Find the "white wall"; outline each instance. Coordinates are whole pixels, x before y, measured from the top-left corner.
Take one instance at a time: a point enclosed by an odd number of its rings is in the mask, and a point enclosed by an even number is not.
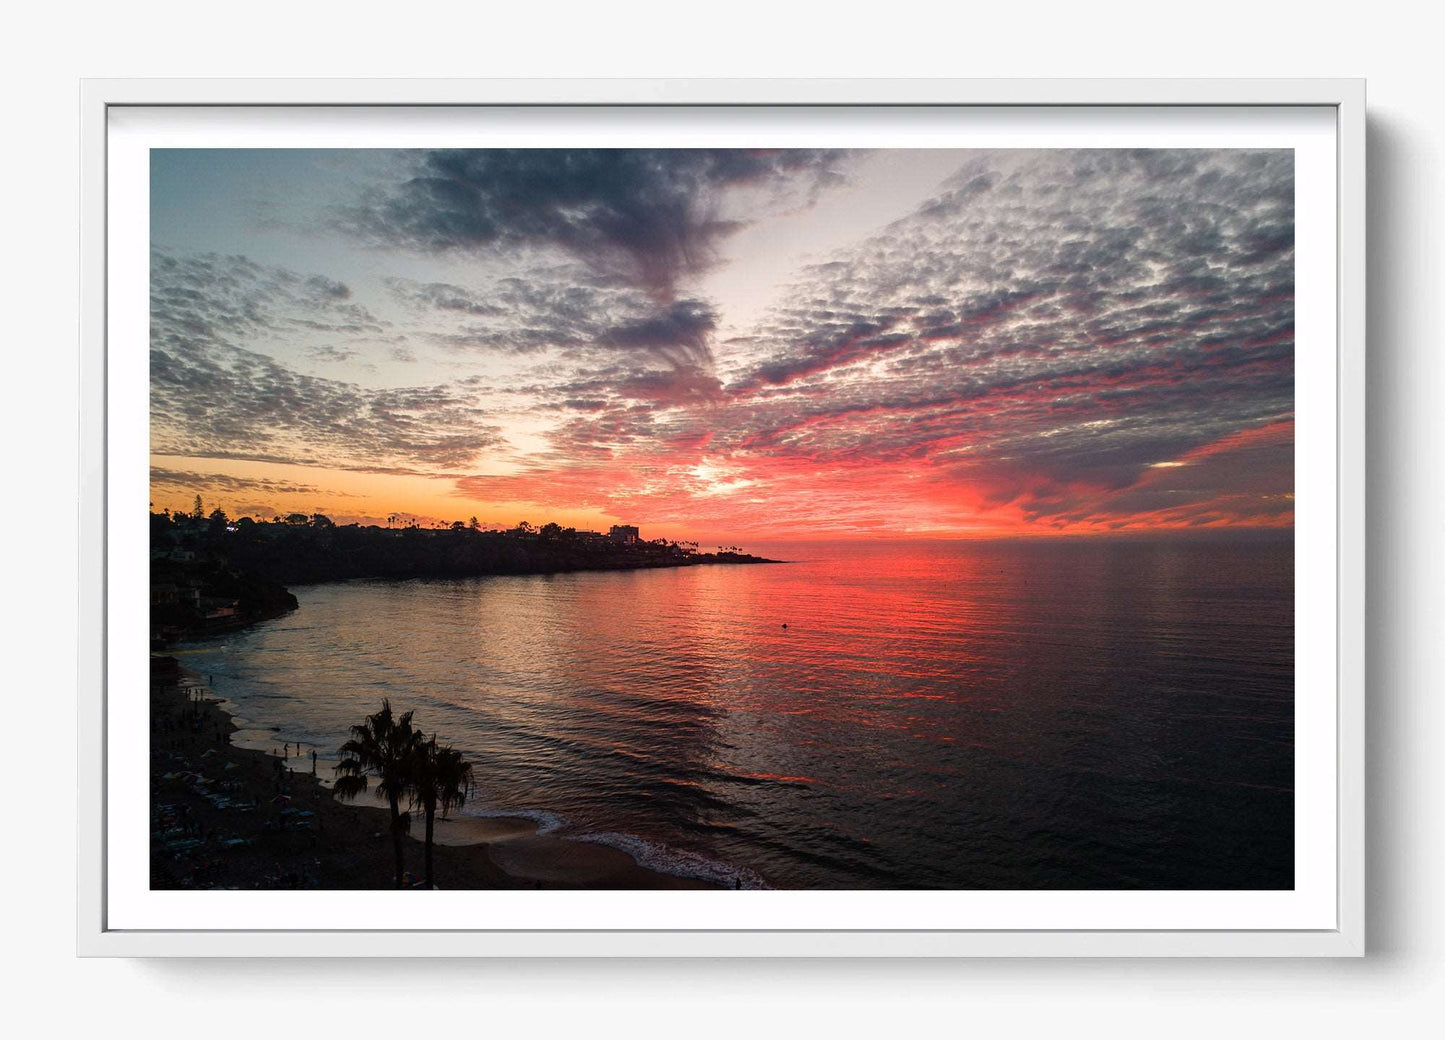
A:
[[[610,1035],[715,1035],[938,1030],[1017,1034],[1214,1036],[1396,1034],[1416,1027],[1442,996],[1445,718],[1441,688],[1441,496],[1442,140],[1439,42],[1422,5],[1234,2],[1202,4],[1038,2],[970,10],[961,4],[880,3],[855,6],[736,2],[710,5],[543,2],[530,19],[482,2],[192,3],[19,4],[6,11],[2,238],[4,439],[9,477],[1,520],[6,559],[7,718],[5,771],[17,809],[6,829],[3,870],[6,1012],[35,1013],[47,1031],[102,1031],[127,1022],[158,1036],[306,1036],[428,1027],[426,1017],[457,1033],[546,1035],[568,1024]],[[117,76],[235,76],[792,76],[1369,76],[1370,85],[1372,632],[1370,683],[1372,957],[1345,963],[596,964],[592,965],[77,962],[73,957],[73,686],[77,78]]]

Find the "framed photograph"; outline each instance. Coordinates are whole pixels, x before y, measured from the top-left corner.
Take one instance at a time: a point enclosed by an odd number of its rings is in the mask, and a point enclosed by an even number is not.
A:
[[[83,86],[83,460],[79,950],[84,954],[195,956],[1357,956],[1363,953],[1364,88],[1362,81],[305,81],[89,81]]]

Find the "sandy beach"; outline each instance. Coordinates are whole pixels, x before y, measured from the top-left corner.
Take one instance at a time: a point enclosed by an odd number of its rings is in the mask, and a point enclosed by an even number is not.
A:
[[[235,720],[195,677],[179,667],[173,658],[153,657],[150,690],[151,778],[151,888],[156,889],[391,889],[392,863],[386,808],[368,795],[351,804],[338,801],[322,781],[331,766],[318,757],[313,775],[309,748],[286,758],[240,740]],[[437,821],[434,852],[437,886],[446,889],[707,889],[713,884],[647,869],[619,849],[537,833],[539,824],[529,819],[456,817]],[[407,870],[420,878],[424,850],[419,819],[406,846]],[[284,747],[285,734],[271,736]]]

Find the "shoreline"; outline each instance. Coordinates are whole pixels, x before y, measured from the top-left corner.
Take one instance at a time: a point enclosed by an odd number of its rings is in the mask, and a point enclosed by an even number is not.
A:
[[[709,554],[678,559],[645,557],[622,563],[571,565],[545,569],[433,572],[331,574],[279,580],[270,579],[272,596],[266,602],[250,601],[240,613],[215,619],[192,612],[191,616],[178,616],[174,605],[158,608],[171,613],[170,621],[157,624],[157,596],[176,589],[168,583],[157,584],[153,561],[151,581],[152,593],[150,648],[153,653],[165,652],[177,644],[225,636],[295,612],[300,607],[292,588],[354,582],[453,581],[508,577],[546,577],[592,573],[611,573],[713,566],[781,565],[790,562],[740,554]],[[186,564],[178,571],[172,566],[170,576],[203,592],[212,592],[205,577],[187,577],[187,569],[204,565]],[[231,575],[256,579],[255,573],[231,569]],[[241,601],[232,601],[232,610],[242,606]]]
[[[243,730],[201,681],[171,657],[152,657],[150,684],[150,883],[152,889],[263,889],[380,890],[394,887],[388,811],[369,794],[352,802],[337,801],[320,775],[312,775],[310,756],[282,757],[234,740]],[[437,820],[434,847],[437,886],[444,889],[486,889],[701,890],[721,887],[701,879],[664,873],[644,866],[626,852],[608,845],[547,835],[537,821],[519,816],[455,816]],[[422,824],[416,819],[406,845],[406,868],[419,888],[423,857]],[[326,772],[318,757],[317,774]]]
[[[621,565],[565,567],[541,570],[397,574],[361,574],[289,581],[283,586],[287,589],[353,582],[394,582],[425,581],[442,582],[505,578],[554,577],[584,574],[609,574],[656,570],[683,570],[697,567],[724,566],[790,565],[798,561],[755,557],[747,559],[704,559],[687,562],[647,562]],[[258,622],[248,621],[235,627],[244,628]],[[300,608],[292,608],[292,611],[283,611],[274,616],[281,616]]]

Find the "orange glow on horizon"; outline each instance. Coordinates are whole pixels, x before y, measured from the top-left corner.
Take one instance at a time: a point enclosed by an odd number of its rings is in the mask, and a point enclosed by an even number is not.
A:
[[[1131,483],[1117,489],[1081,481],[940,465],[933,456],[954,449],[959,438],[940,438],[922,455],[888,462],[822,465],[809,458],[739,452],[723,462],[706,457],[706,440],[613,463],[494,476],[461,477],[357,472],[261,462],[153,457],[156,473],[205,473],[205,484],[152,479],[152,509],[189,512],[198,493],[206,508],[264,519],[293,512],[326,514],[341,523],[385,524],[392,515],[431,525],[476,517],[486,528],[511,527],[523,520],[604,532],[613,523],[638,524],[646,537],[730,544],[831,539],[1046,537],[1231,528],[1291,528],[1294,523],[1292,473],[1274,474],[1272,484],[1237,487],[1239,463],[1263,450],[1288,451],[1293,445],[1293,420],[1283,420],[1238,432],[1145,467]]]

